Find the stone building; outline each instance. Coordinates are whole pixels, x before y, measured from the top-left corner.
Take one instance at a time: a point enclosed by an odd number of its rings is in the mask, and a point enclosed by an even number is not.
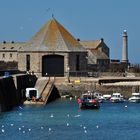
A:
[[[33,71],[37,74],[41,76],[65,76],[69,74],[81,73],[86,74],[88,66],[88,64],[98,64],[102,65],[110,63],[109,62],[109,49],[104,42],[103,39],[96,41],[80,41],[74,38],[57,20],[53,18],[53,19],[49,20],[28,42],[22,43],[13,42],[13,40],[10,44],[9,42],[4,42],[0,44],[0,61],[9,62],[9,61],[13,62],[17,62],[17,67],[19,71],[23,71],[24,72],[29,71]]]

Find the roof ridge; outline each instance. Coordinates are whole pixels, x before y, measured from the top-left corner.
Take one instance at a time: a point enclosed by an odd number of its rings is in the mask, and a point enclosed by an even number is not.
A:
[[[69,48],[68,48],[66,43],[62,35],[61,31],[59,27],[60,26],[63,26],[59,24],[60,23],[55,19],[53,20],[57,23],[56,26],[57,26],[59,30],[58,30],[61,35],[61,37],[65,45],[65,48],[69,50]],[[58,23],[59,25],[58,27]]]
[[[75,37],[68,31],[55,19],[56,22],[58,23],[57,25],[59,24],[58,28],[59,28],[59,31],[60,31],[61,35],[63,35],[61,30],[61,32],[60,25],[62,27],[62,29],[64,29],[65,32],[76,42],[76,45],[75,46],[77,46],[77,44],[79,44],[79,46],[83,46],[75,39]],[[67,47],[66,41],[68,39],[64,40],[64,37],[63,39]],[[65,37],[65,36],[64,36]],[[73,46],[73,45],[72,46]]]
[[[46,43],[47,40],[44,40],[47,38],[48,34],[48,30],[45,32],[45,33],[41,42],[41,45],[44,41]],[[48,27],[49,30],[49,26],[51,26],[52,22],[52,20],[49,21],[51,22],[47,25]],[[47,47],[47,46],[46,45],[46,47]]]

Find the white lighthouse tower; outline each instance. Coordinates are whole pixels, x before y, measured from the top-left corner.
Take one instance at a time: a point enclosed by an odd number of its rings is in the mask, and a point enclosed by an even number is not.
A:
[[[128,58],[128,40],[127,31],[125,30],[124,29],[122,37],[123,39],[122,53],[122,63],[124,63],[128,64],[129,63]]]

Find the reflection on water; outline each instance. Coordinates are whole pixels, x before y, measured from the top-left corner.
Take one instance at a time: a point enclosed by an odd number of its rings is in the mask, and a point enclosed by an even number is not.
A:
[[[22,106],[16,108],[10,112],[0,114],[0,139],[5,140],[16,140],[14,139],[21,140],[41,140],[39,139],[46,140],[46,139],[53,140],[74,140],[79,138],[82,140],[99,140],[110,139],[117,140],[119,139],[124,140],[135,139],[139,139],[140,135],[139,133],[140,127],[140,104],[124,103],[115,104],[109,103],[105,103],[101,104],[101,108],[98,110],[80,110],[75,100],[58,99],[54,102],[49,104],[46,106]],[[127,104],[127,109],[126,107]]]

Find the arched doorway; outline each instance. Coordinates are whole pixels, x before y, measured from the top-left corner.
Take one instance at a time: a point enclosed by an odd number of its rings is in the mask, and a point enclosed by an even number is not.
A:
[[[42,75],[45,76],[56,76],[61,77],[59,76],[64,76],[64,56],[58,55],[46,55],[42,57]]]

